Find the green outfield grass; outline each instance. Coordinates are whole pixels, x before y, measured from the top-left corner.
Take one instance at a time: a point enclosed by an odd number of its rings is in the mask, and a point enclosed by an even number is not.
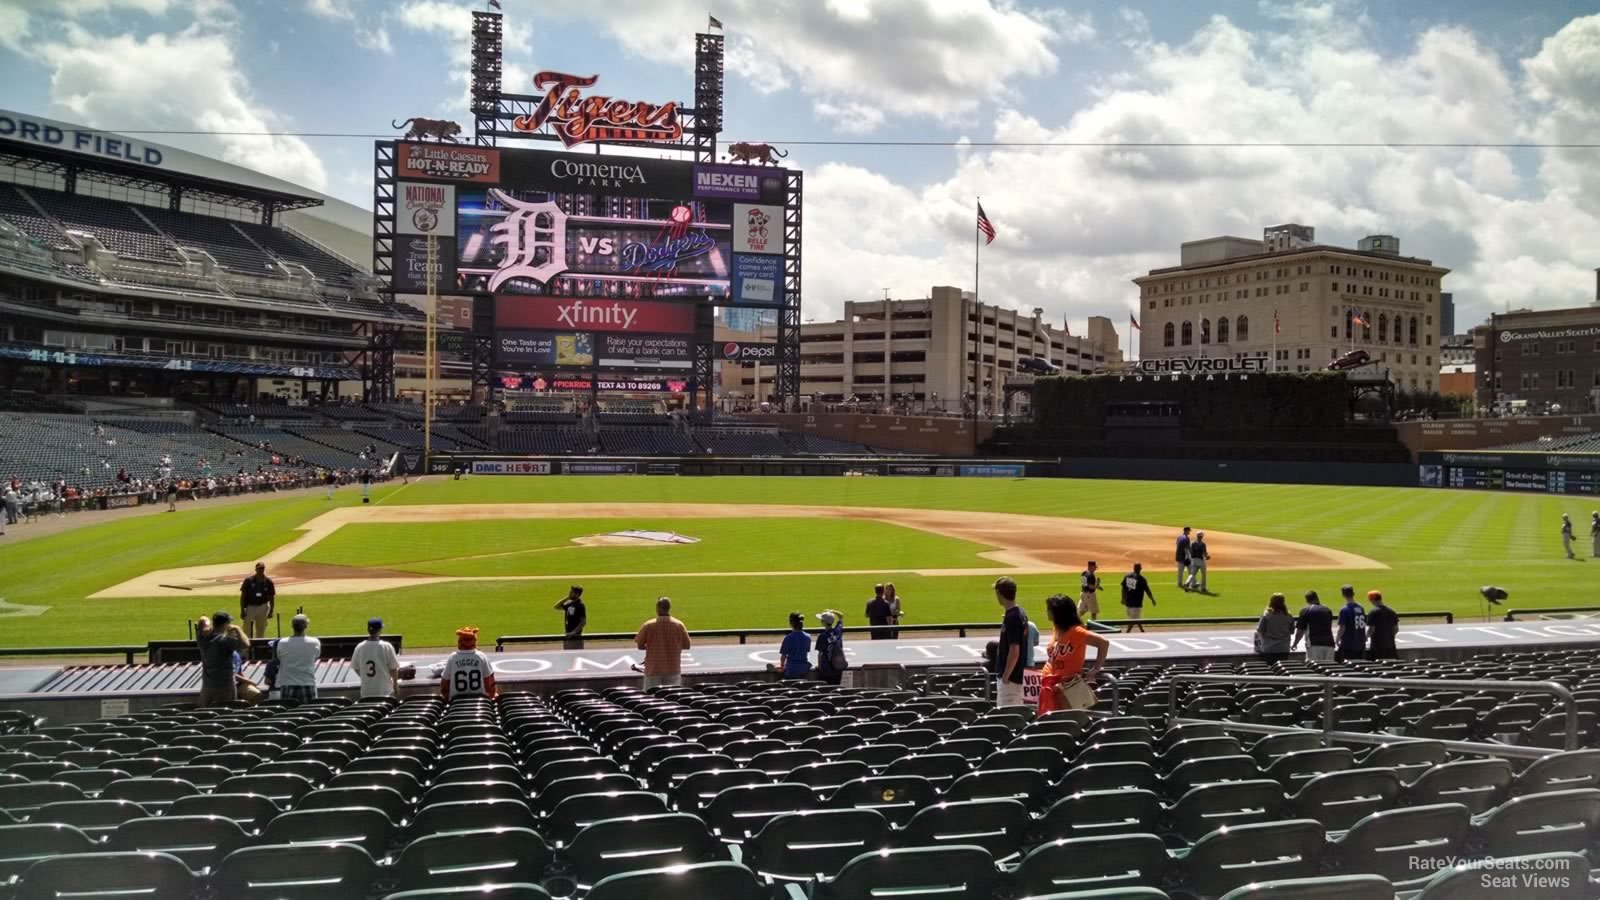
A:
[[[607,501],[819,504],[985,510],[1143,522],[1254,534],[1333,547],[1377,559],[1392,568],[1379,572],[1228,572],[1225,548],[1213,546],[1212,597],[1179,593],[1162,574],[1153,579],[1158,601],[1153,615],[1239,615],[1259,612],[1268,593],[1316,588],[1326,597],[1348,580],[1360,589],[1379,588],[1402,610],[1437,609],[1478,616],[1477,587],[1488,582],[1507,587],[1518,606],[1600,604],[1600,561],[1567,562],[1560,557],[1559,514],[1572,514],[1586,552],[1588,514],[1598,503],[1571,497],[1441,490],[1112,481],[846,478],[665,478],[621,477],[494,477],[377,488],[373,501],[386,504]],[[16,616],[0,605],[0,646],[128,643],[183,636],[185,619],[236,605],[236,598],[89,600],[89,594],[155,569],[252,559],[297,537],[295,527],[336,505],[360,503],[351,490],[331,504],[312,491],[242,505],[187,504],[176,514],[133,517],[33,540],[21,526],[0,541],[0,597],[9,604],[49,607],[41,616]],[[998,618],[987,577],[913,577],[905,569],[967,564],[983,547],[892,526],[833,519],[774,529],[773,521],[679,520],[676,530],[720,539],[701,546],[716,559],[735,541],[747,566],[717,562],[714,570],[878,568],[901,589],[910,622],[984,621]],[[650,614],[652,599],[665,592],[690,627],[782,626],[789,609],[841,608],[857,621],[874,577],[816,575],[776,577],[637,577],[590,583],[590,631],[631,630]],[[534,582],[484,581],[426,586],[368,595],[320,596],[283,592],[279,607],[306,606],[319,633],[356,633],[369,615],[380,614],[413,646],[440,646],[460,624],[478,624],[487,634],[555,631],[560,617],[550,609],[565,585]],[[380,524],[349,527],[308,551],[305,558],[442,571],[488,575],[495,560],[446,561],[464,547],[483,554],[565,543],[575,534],[663,524],[540,520],[410,526],[402,541],[389,539]],[[499,557],[509,567],[558,565],[540,557],[588,560],[588,572],[636,572],[641,560],[684,559],[697,548],[589,548]],[[1019,577],[1024,605],[1039,616],[1045,594],[1076,588],[1070,576]]]

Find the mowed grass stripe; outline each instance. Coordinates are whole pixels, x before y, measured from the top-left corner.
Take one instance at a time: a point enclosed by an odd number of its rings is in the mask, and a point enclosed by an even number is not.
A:
[[[1178,593],[1163,576],[1153,579],[1161,615],[1252,615],[1272,591],[1332,593],[1345,581],[1383,590],[1400,609],[1449,609],[1460,615],[1479,615],[1478,585],[1495,583],[1512,591],[1512,606],[1600,604],[1600,564],[1562,561],[1558,532],[1561,511],[1585,525],[1594,498],[1502,493],[1344,486],[1251,485],[1121,481],[849,478],[481,477],[377,488],[373,499],[391,503],[597,502],[776,503],[984,510],[1128,521],[1246,533],[1335,547],[1375,558],[1393,568],[1374,572],[1229,572],[1225,546],[1213,545],[1212,598]],[[0,597],[14,603],[51,607],[43,617],[0,618],[0,646],[121,643],[185,636],[184,620],[238,603],[235,597],[87,600],[89,594],[154,569],[252,560],[298,536],[297,527],[332,507],[360,505],[352,491],[330,502],[309,491],[238,506],[184,504],[178,513],[126,518],[21,543],[26,525],[0,540]],[[320,633],[357,633],[368,615],[382,615],[414,645],[446,645],[455,626],[477,623],[491,634],[555,630],[560,619],[548,608],[566,586],[489,580],[355,596],[316,596],[284,588],[283,608],[305,605]],[[870,589],[870,579],[839,576],[716,578],[676,577],[595,581],[590,628],[631,630],[644,619],[655,596],[667,592],[693,627],[781,626],[788,609],[842,608],[856,621]],[[988,578],[902,576],[889,564],[900,538],[837,549],[803,538],[767,537],[769,569],[877,568],[898,583],[914,623],[997,618]],[[1076,590],[1071,576],[1020,577],[1029,611],[1038,616],[1048,592]],[[415,559],[444,555],[431,543],[408,550]],[[873,558],[867,565],[837,565],[841,552]],[[1587,528],[1580,528],[1578,545],[1587,550]],[[681,519],[680,532],[697,527]]]
[[[422,524],[363,524],[346,525],[298,557],[303,561],[352,566],[391,568],[424,574],[478,577],[594,573],[619,574],[887,569],[960,568],[998,565],[978,555],[995,547],[882,522],[832,518],[559,519],[445,522]],[[676,532],[698,539],[698,543],[648,546],[580,546],[573,539],[625,530]]]

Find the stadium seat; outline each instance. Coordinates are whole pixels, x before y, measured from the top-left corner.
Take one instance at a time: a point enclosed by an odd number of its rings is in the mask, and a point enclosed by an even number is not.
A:
[[[173,816],[218,815],[236,822],[249,834],[259,834],[270,820],[278,815],[282,810],[274,801],[261,795],[243,794],[213,793],[182,798],[175,802],[165,814]]]
[[[736,862],[715,861],[661,869],[651,869],[614,874],[601,879],[591,889],[585,900],[637,900],[641,898],[714,898],[718,900],[767,900],[769,895],[752,871]]]
[[[738,843],[750,838],[775,816],[817,808],[818,801],[815,793],[805,785],[792,783],[778,783],[728,787],[718,793],[699,810],[699,814],[714,835],[725,842]]]
[[[1512,785],[1512,792],[1517,795],[1557,790],[1600,787],[1600,750],[1590,749],[1560,752],[1534,761],[1516,775]]]
[[[1221,895],[1255,879],[1302,878],[1316,874],[1324,849],[1324,834],[1321,824],[1313,820],[1291,819],[1267,823],[1249,824],[1215,831],[1203,837],[1190,848],[1179,853],[1180,864],[1186,882],[1202,895]]]
[[[98,842],[82,830],[70,825],[48,824],[12,824],[0,826],[0,886],[19,877],[36,862],[54,857],[91,853],[101,848]]]
[[[819,874],[832,875],[860,853],[888,846],[890,834],[889,821],[875,809],[819,809],[775,817],[743,847],[749,866],[765,879],[788,882],[806,882]]]
[[[372,856],[381,856],[387,848],[397,825],[382,811],[364,806],[286,812],[268,822],[261,839],[261,843],[288,845],[340,843],[358,846]]]
[[[145,895],[157,897],[186,897],[199,886],[199,880],[181,860],[171,854],[144,852],[98,852],[42,859],[27,870],[19,890],[19,900],[56,900],[61,897],[80,897]]]
[[[721,791],[731,787],[769,783],[765,774],[744,769],[716,769],[688,774],[678,785],[674,793],[675,806],[680,811],[697,813]],[[789,780],[793,781],[793,772]]]
[[[516,800],[488,800],[484,801],[458,801],[432,804],[419,809],[410,826],[410,832],[415,838],[458,831],[497,828],[512,828],[538,830],[534,814],[524,802]]]
[[[1081,792],[1126,789],[1156,790],[1160,781],[1153,765],[1141,762],[1078,764],[1067,772],[1057,787],[1058,794],[1068,795]],[[1185,765],[1198,765],[1209,761],[1199,760]]]
[[[1233,827],[1244,824],[1275,821],[1279,817],[1285,802],[1280,784],[1269,779],[1254,779],[1245,781],[1222,782],[1200,785],[1185,792],[1173,805],[1169,813],[1174,832],[1190,844],[1221,827]]]
[[[1415,804],[1458,803],[1463,805],[1474,815],[1479,815],[1498,805],[1508,794],[1513,777],[1509,763],[1500,759],[1468,759],[1443,763],[1424,772],[1406,791],[1410,799]]]
[[[248,843],[251,837],[233,820],[219,816],[181,816],[168,814],[163,816],[130,820],[118,825],[108,838],[107,845],[111,850],[167,853],[179,859],[192,871],[203,872],[215,867],[226,855]]]
[[[881,813],[893,824],[898,827],[907,823],[916,811],[933,802],[936,792],[931,782],[919,776],[874,776],[849,782],[836,789],[827,799],[827,805],[832,808],[870,809]]]
[[[377,876],[377,869],[370,855],[358,845],[345,844],[289,845],[285,844],[244,847],[226,856],[218,866],[210,881],[213,891],[232,900],[365,900],[369,888]]]
[[[835,877],[819,879],[811,893],[812,900],[844,900],[861,897],[890,896],[901,898],[964,896],[981,897],[991,895],[999,881],[999,875],[989,854],[982,847],[956,844],[938,847],[907,847],[861,854],[848,862]]]
[[[1221,900],[1395,900],[1395,886],[1379,875],[1339,875],[1302,879],[1287,879],[1253,883],[1237,888],[1225,895]]]
[[[657,868],[711,861],[719,846],[699,818],[684,812],[602,819],[578,831],[562,854],[571,865],[574,877],[580,891],[586,891],[597,882],[611,875],[642,868]]]
[[[1332,844],[1330,849],[1349,871],[1381,875],[1396,883],[1425,879],[1433,875],[1432,871],[1418,871],[1413,861],[1420,856],[1437,859],[1456,858],[1464,851],[1471,827],[1471,815],[1466,807],[1454,802],[1381,811],[1362,818]]]
[[[145,817],[152,814],[139,804],[128,801],[97,799],[93,800],[67,801],[47,804],[34,811],[28,820],[32,823],[49,823],[76,826],[97,840],[102,839],[123,822]]]
[[[1020,801],[1012,799],[988,799],[937,803],[918,810],[904,828],[897,833],[897,840],[904,846],[938,846],[971,845],[980,846],[997,861],[1003,861],[1017,853],[1031,822],[1027,807]]]
[[[528,829],[503,828],[497,829],[456,831],[420,838],[408,844],[394,864],[394,872],[399,884],[409,890],[478,885],[489,881],[513,883],[537,883],[552,860],[551,851],[540,836]]]
[[[1550,852],[1585,852],[1593,845],[1600,825],[1600,789],[1587,788],[1523,795],[1509,800],[1485,814],[1475,824],[1475,839],[1489,855],[1500,858]]]
[[[114,769],[83,769],[58,773],[50,780],[72,785],[83,791],[86,797],[95,798],[105,786],[113,781],[130,777],[125,771]],[[20,782],[26,782],[20,776],[16,776]],[[2,777],[0,783],[6,783]]]
[[[1324,774],[1306,781],[1288,801],[1286,812],[1290,817],[1316,819],[1329,831],[1344,831],[1369,814],[1392,807],[1401,794],[1402,786],[1396,771],[1386,768],[1362,768]]]
[[[800,767],[788,773],[784,778],[783,782],[802,784],[810,788],[820,796],[827,796],[844,784],[862,778],[870,777],[872,771],[866,762],[858,760],[846,760],[842,759],[838,761],[812,764]]]
[[[1029,897],[1066,895],[1077,890],[1103,890],[1121,892],[1140,887],[1159,888],[1170,866],[1170,857],[1161,838],[1149,833],[1127,833],[1109,836],[1054,840],[1038,845],[1025,855],[1007,881],[1013,895]],[[1136,896],[1131,894],[1116,894],[1111,896]]]
[[[1036,829],[1044,838],[1060,840],[1116,834],[1142,833],[1149,830],[1152,823],[1165,821],[1166,811],[1159,798],[1153,791],[1137,789],[1078,792],[1062,798],[1052,805],[1038,821]]]
[[[385,895],[383,900],[485,900],[550,900],[550,895],[542,886],[532,883],[497,883],[409,890]]]
[[[135,777],[110,783],[99,793],[102,800],[128,800],[138,803],[155,814],[159,814],[180,799],[200,792],[195,784],[177,778]]]
[[[649,792],[636,790],[574,795],[560,802],[545,820],[544,827],[549,836],[558,843],[564,843],[573,839],[577,832],[601,820],[648,816],[669,813],[662,796]]]
[[[36,808],[50,803],[72,801],[80,801],[86,799],[83,791],[72,785],[54,782],[32,782],[24,784],[12,784],[0,785],[0,808],[19,816],[29,816]]]
[[[998,799],[1012,799],[1019,800],[1031,809],[1045,802],[1048,784],[1045,773],[1030,769],[997,769],[983,771],[969,772],[959,777],[940,795],[942,800],[951,801]]]

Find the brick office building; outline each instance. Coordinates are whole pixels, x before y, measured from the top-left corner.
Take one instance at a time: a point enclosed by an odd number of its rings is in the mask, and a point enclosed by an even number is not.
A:
[[[1600,411],[1600,302],[1590,306],[1541,311],[1520,311],[1491,315],[1489,322],[1474,329],[1476,401],[1480,407],[1502,406],[1534,412],[1591,413]]]

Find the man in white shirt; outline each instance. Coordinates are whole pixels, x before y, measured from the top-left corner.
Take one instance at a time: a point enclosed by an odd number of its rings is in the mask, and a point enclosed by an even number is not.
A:
[[[297,614],[292,620],[292,635],[276,642],[275,652],[279,667],[275,683],[283,700],[292,703],[314,702],[317,698],[316,675],[316,666],[320,656],[320,640],[306,635],[310,620],[303,614]]]
[[[396,652],[391,644],[381,639],[384,622],[375,616],[368,621],[368,639],[357,646],[352,655],[351,663],[360,683],[360,694],[362,698],[392,697],[397,693],[400,667]]]
[[[464,627],[456,632],[459,649],[446,659],[441,672],[441,695],[447,701],[459,696],[498,696],[492,666],[487,656],[477,649],[478,628]]]

